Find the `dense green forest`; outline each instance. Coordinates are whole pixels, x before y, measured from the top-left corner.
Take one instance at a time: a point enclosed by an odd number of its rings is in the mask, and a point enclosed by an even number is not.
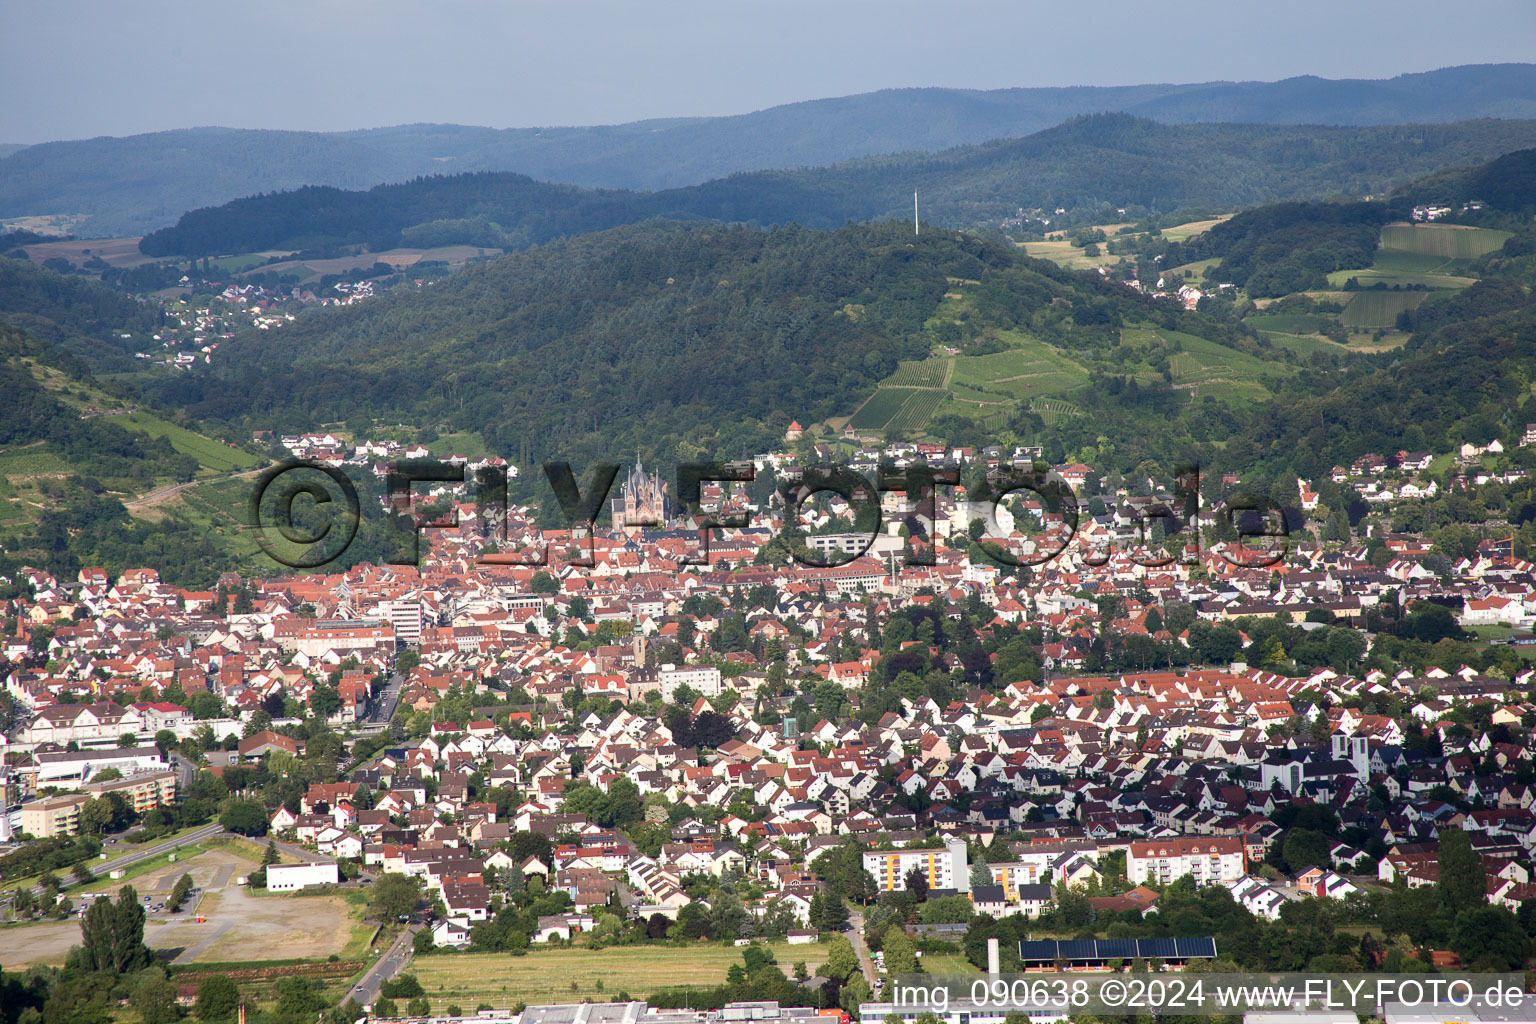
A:
[[[54,349],[79,357],[78,372],[88,364],[93,371],[133,369],[133,362],[127,353],[143,349],[164,321],[158,305],[143,303],[130,296],[82,276],[58,274],[24,259],[0,258],[0,323],[49,343]]]
[[[338,419],[390,416],[482,432],[492,449],[512,457],[640,452],[647,455],[749,454],[781,434],[791,419],[831,415],[848,394],[870,387],[902,360],[927,354],[921,326],[944,292],[947,276],[984,274],[988,263],[1012,263],[1013,254],[976,238],[936,234],[913,246],[908,228],[859,226],[828,233],[795,228],[770,230],[654,222],[574,239],[464,270],[430,289],[309,316],[281,331],[226,344],[212,374],[175,377],[156,390],[157,397],[200,418],[264,426],[312,423],[316,414]]]
[[[1536,142],[1536,121],[1476,121],[1434,126],[1339,128],[1220,125],[1167,126],[1125,115],[1093,115],[1023,138],[929,154],[911,153],[865,159],[825,168],[740,174],[691,187],[651,193],[594,190],[544,184],[511,173],[430,177],[355,193],[321,187],[257,196],[186,214],[175,226],[147,235],[140,246],[148,255],[213,255],[274,249],[323,249],[364,242],[376,250],[402,245],[475,244],[517,248],[654,217],[833,228],[846,222],[910,217],[912,191],[920,191],[923,220],[952,227],[995,225],[1018,209],[1111,206],[1167,211],[1193,205],[1223,209],[1272,201],[1380,192],[1441,168],[1483,160]]]
[[[1104,88],[902,89],[789,104],[735,116],[654,120],[604,126],[495,129],[455,125],[421,124],[337,133],[289,132],[204,128],[43,144],[0,155],[0,217],[66,212],[86,215],[76,231],[93,236],[137,234],[173,223],[187,209],[223,203],[241,196],[318,184],[357,189],[425,174],[502,171],[586,186],[643,189],[677,188],[752,170],[817,166],[884,153],[930,151],[1022,136],[1088,113],[1122,112],[1171,124],[1206,122],[1315,125],[1437,124],[1470,118],[1536,118],[1536,66],[1512,64],[1457,67],[1381,80],[1327,80],[1308,76],[1277,82],[1162,84]]]

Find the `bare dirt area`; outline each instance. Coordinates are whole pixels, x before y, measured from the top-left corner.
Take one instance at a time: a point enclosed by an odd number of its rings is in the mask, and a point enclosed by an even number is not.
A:
[[[179,958],[179,962],[238,961],[273,959],[316,959],[342,953],[354,935],[355,923],[348,904],[337,896],[252,895],[246,888],[229,885],[219,893],[211,893],[198,910],[208,918],[208,924],[190,926],[196,929],[216,928],[185,949]],[[183,936],[168,945],[186,945],[189,936]]]
[[[257,862],[228,850],[214,849],[128,882],[140,896],[151,896],[151,906],[163,900],[182,873],[190,873],[201,894],[179,914],[150,911],[144,928],[147,945],[179,963],[276,959],[322,959],[334,953],[341,955],[363,930],[347,901],[336,895],[256,895],[233,880],[255,868]],[[80,942],[79,916],[60,922],[47,922],[0,929],[0,965],[8,969],[33,964],[63,964],[70,947]],[[119,886],[101,890],[115,898]]]

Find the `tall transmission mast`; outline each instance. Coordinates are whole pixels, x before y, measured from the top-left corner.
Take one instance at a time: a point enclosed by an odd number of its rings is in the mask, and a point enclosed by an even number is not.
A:
[[[914,200],[914,236],[919,236],[918,202],[918,193],[915,189],[913,198]]]

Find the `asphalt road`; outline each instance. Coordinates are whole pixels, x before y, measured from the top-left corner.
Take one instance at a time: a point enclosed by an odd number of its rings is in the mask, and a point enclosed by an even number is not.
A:
[[[391,978],[410,962],[414,951],[413,942],[416,929],[408,927],[368,971],[347,995],[360,1005],[367,1006],[374,1002],[384,981]]]
[[[864,920],[861,910],[855,907],[851,909],[849,938],[854,948],[866,980],[873,990],[877,983],[878,978],[873,961],[864,939]]]
[[[366,713],[353,727],[354,732],[361,735],[370,735],[383,731],[388,725],[398,705],[406,678],[402,675],[396,674],[389,677],[379,695],[369,699]]]

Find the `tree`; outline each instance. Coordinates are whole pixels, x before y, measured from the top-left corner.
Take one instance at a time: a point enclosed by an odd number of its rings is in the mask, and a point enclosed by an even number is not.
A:
[[[112,810],[110,805],[104,798],[95,798],[87,801],[80,808],[81,829],[94,835],[106,831],[112,820]]]
[[[414,877],[396,873],[387,873],[373,885],[368,901],[370,911],[384,920],[390,920],[414,912],[421,898],[420,880]]]
[[[530,582],[530,589],[532,593],[541,594],[555,594],[559,592],[560,586],[558,580],[547,571],[541,570],[535,572]]]
[[[1330,866],[1330,851],[1334,843],[1328,836],[1319,831],[1303,828],[1292,828],[1282,845],[1282,853],[1287,867],[1294,873],[1311,866]]]
[[[995,884],[989,865],[985,859],[979,858],[970,866],[969,877],[971,889],[981,886],[990,886]]]
[[[322,719],[328,719],[337,714],[341,706],[341,701],[336,687],[328,683],[322,683],[316,685],[310,694],[309,701],[311,712],[316,716]]]
[[[812,925],[822,931],[840,932],[847,928],[850,918],[848,907],[840,897],[829,896],[822,899],[818,914],[811,919]]]
[[[206,720],[224,717],[225,709],[222,702],[217,695],[207,691],[200,691],[191,696],[188,702],[188,707],[196,720]]]
[[[218,1021],[227,1019],[233,1015],[240,1002],[240,994],[236,983],[226,975],[214,974],[203,980],[197,989],[195,1011],[201,1021]]]
[[[138,1013],[143,1024],[170,1024],[180,1018],[181,1010],[177,1002],[176,986],[170,982],[163,969],[156,967],[142,972],[130,998],[131,1005]]]
[[[918,966],[915,944],[898,924],[892,924],[885,933],[882,945],[886,972],[893,975],[918,973]]]
[[[407,999],[424,995],[424,990],[415,974],[406,973],[383,983],[380,990],[381,994],[393,998],[403,998]]]
[[[1486,905],[1486,878],[1481,859],[1472,848],[1468,835],[1459,828],[1442,828],[1439,834],[1439,879],[1436,885],[1442,898],[1452,915]]]
[[[828,977],[838,981],[844,981],[860,970],[860,964],[855,950],[850,940],[843,936],[838,936],[830,943],[826,960],[821,969]]]
[[[1452,946],[1473,971],[1504,972],[1519,969],[1525,963],[1526,936],[1513,913],[1502,907],[1482,906],[1467,911],[1458,918]],[[1442,860],[1442,873],[1446,870]]]
[[[914,866],[904,877],[904,887],[906,891],[912,893],[919,903],[926,899],[929,886],[926,871],[920,866]]]
[[[167,901],[167,907],[173,913],[179,911],[193,888],[193,880],[190,874],[183,874],[176,882]]]
[[[145,914],[138,895],[132,886],[124,886],[115,904],[105,899],[96,901],[85,913],[81,922],[82,939],[81,965],[84,970],[120,974],[141,969],[152,963],[152,955],[143,940]]]
[[[263,836],[268,830],[268,819],[263,805],[256,801],[234,801],[220,814],[219,822],[227,830],[248,836]]]

